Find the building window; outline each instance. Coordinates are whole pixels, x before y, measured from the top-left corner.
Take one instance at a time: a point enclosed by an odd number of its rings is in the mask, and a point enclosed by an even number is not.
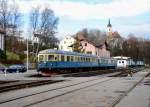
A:
[[[85,43],[85,46],[87,46],[87,43]]]

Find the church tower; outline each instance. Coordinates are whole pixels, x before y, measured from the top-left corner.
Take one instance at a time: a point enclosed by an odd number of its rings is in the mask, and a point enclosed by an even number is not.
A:
[[[111,26],[110,20],[111,19],[109,19],[107,27],[107,34],[106,32],[107,36],[107,39],[106,40],[108,44],[112,41],[113,37],[112,24]]]
[[[110,19],[109,19],[107,27],[107,36],[111,36],[112,34],[112,26],[110,22]]]

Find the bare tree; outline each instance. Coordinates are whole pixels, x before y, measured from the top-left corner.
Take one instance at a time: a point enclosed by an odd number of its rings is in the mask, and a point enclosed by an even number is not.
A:
[[[101,45],[100,44],[105,42],[106,38],[106,33],[101,31],[97,29],[87,29],[85,28],[81,30],[82,31],[77,32],[76,36],[81,36],[92,42],[97,45]]]
[[[15,1],[12,1],[11,5],[10,3],[9,5],[7,0],[1,0],[0,3],[0,24],[3,29],[4,29],[5,35],[4,34],[5,38],[4,42],[5,46],[5,52],[6,54],[6,49],[10,50],[11,51],[16,51],[16,48],[18,47],[15,47],[16,43],[19,43],[14,39],[19,39],[14,37],[16,36],[20,36],[20,29],[18,29],[21,24],[21,14],[19,13],[17,3],[16,5]]]
[[[1,0],[0,3],[0,21],[1,29],[2,27],[5,33],[4,36],[4,49],[6,55],[6,29],[9,21],[10,15],[10,10],[8,8],[7,0]]]
[[[20,38],[21,34],[22,31],[20,29],[21,23],[22,25],[21,20],[21,14],[18,10],[18,6],[14,0],[13,2],[10,6],[10,11],[11,9],[10,14],[10,18],[9,23],[7,28],[8,28],[7,32],[10,33],[6,35],[10,36],[9,39],[10,37],[10,42],[12,42],[11,46],[12,50],[10,51],[15,52],[19,51],[19,48],[15,47],[20,44],[19,43],[18,39]],[[16,39],[18,40],[15,40]]]
[[[55,36],[56,31],[58,22],[58,18],[56,16],[55,18],[54,12],[50,9],[46,8],[42,11],[41,18],[41,25],[40,23],[42,37],[41,40],[44,45],[49,45],[50,48],[52,48],[57,44],[55,44],[57,40],[56,39],[54,36]]]
[[[40,7],[36,7],[35,9],[34,7],[30,13],[30,27],[33,33],[38,29],[39,25],[40,11]]]
[[[101,31],[97,29],[91,29],[90,31],[89,29],[88,39],[89,37],[90,41],[94,42],[96,45],[100,45],[100,44],[105,42],[106,40],[106,33]]]
[[[38,28],[39,30],[40,16],[40,7],[36,7],[38,8],[33,8],[31,12],[30,13],[30,25],[31,35],[33,36],[32,39],[33,37],[32,45],[33,45],[32,49],[32,53],[35,53],[35,49],[37,45],[37,43],[34,43],[34,41],[37,37],[38,39],[39,34],[37,34]],[[36,42],[37,42],[37,41],[36,40]]]
[[[32,30],[32,34],[37,37],[38,37],[39,42],[35,44],[33,48],[33,52],[36,52],[36,56],[38,54],[39,50],[49,48],[53,48],[57,47],[57,44],[58,40],[55,36],[57,28],[58,23],[58,19],[54,14],[53,10],[46,8],[44,10],[40,10],[40,8],[38,7],[34,9],[33,9],[30,14],[30,25],[32,26],[30,26]],[[35,49],[36,47],[36,51]]]

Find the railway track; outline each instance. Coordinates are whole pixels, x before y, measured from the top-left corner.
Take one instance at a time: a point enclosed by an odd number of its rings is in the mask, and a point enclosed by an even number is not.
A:
[[[85,81],[77,83],[64,86],[51,89],[35,93],[31,94],[29,94],[22,96],[17,97],[8,99],[6,100],[0,101],[0,105],[2,104],[6,105],[4,104],[10,103],[15,104],[12,102],[14,102],[18,101],[16,102],[28,101],[28,99],[36,99],[36,101],[31,101],[27,103],[29,104],[26,104],[20,105],[26,107],[41,103],[42,102],[56,98],[67,94],[72,93],[76,91],[78,91],[82,89],[84,89],[88,87],[93,87],[91,86],[97,85],[101,83],[103,83],[109,81],[116,78],[112,77],[106,78],[102,77],[99,77],[101,78],[92,79]],[[118,76],[123,75],[120,73],[116,73],[114,74],[116,75],[112,74],[107,76],[111,76],[115,75],[113,76],[119,75]],[[40,96],[44,96],[46,97],[44,98],[40,98]],[[51,96],[47,97],[44,95],[49,95]],[[59,93],[54,95],[53,94],[53,93]]]
[[[63,81],[64,80],[54,80],[56,81],[48,80],[18,80],[16,81],[0,81],[0,93],[5,92],[11,91],[14,90],[26,88],[38,86],[43,85],[50,84]]]
[[[26,88],[38,86],[42,85],[51,84],[58,82],[62,82],[64,80],[56,80],[58,81],[54,80],[56,81],[50,80],[16,80],[12,81],[0,81],[0,93],[14,90]],[[106,73],[113,73],[114,71],[119,72],[115,75],[111,75],[114,77],[121,76],[127,76],[127,72],[121,72],[121,70],[125,70],[124,71],[127,69],[121,69],[117,70],[111,69],[106,72],[106,70],[100,70],[88,72],[72,73],[68,74],[64,74],[61,76],[66,77],[82,77],[93,76],[100,75]]]
[[[51,84],[58,82],[62,82],[64,80],[56,80],[58,81],[54,80],[56,81],[50,80],[16,80],[12,81],[0,81],[0,93],[5,92],[6,92],[14,90],[26,88],[38,86],[42,85]],[[100,75],[105,73],[108,73],[108,72],[109,71],[109,74],[110,73],[114,72],[114,69],[110,70],[108,70],[107,72],[105,71],[107,70],[100,70],[88,72],[72,73],[68,74],[64,74],[61,76],[66,77],[79,77],[83,76],[81,77],[87,76],[85,77],[89,76],[93,76]],[[119,73],[117,75],[113,75],[113,76],[117,76],[123,73]],[[118,70],[116,71],[118,72]]]

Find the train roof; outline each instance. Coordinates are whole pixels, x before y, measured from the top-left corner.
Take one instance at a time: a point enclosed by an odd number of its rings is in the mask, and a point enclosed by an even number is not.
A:
[[[121,60],[119,59],[124,60],[130,59],[130,57],[122,56],[114,56],[116,57],[112,57],[118,60]]]
[[[87,54],[75,52],[64,51],[60,50],[48,49],[44,50],[43,50],[38,53],[41,54],[49,54],[47,53],[60,54],[71,55],[84,56],[89,57],[93,57],[97,58],[97,56],[95,55]]]

